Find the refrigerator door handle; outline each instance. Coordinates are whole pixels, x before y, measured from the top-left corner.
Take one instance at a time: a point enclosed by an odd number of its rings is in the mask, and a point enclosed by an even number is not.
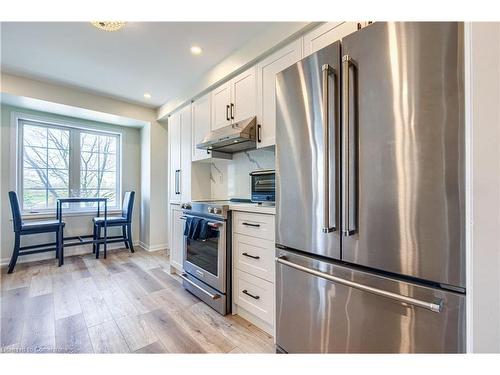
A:
[[[343,138],[342,156],[343,164],[343,210],[342,231],[345,236],[349,236],[355,233],[355,228],[351,227],[350,218],[351,214],[350,209],[351,193],[350,188],[350,146],[350,106],[349,87],[350,83],[349,76],[349,71],[352,61],[351,57],[348,55],[344,55],[342,61],[342,73],[343,81],[342,85],[343,93],[343,132],[342,130]]]
[[[330,119],[329,106],[330,108],[329,91],[329,76],[332,75],[335,79],[335,70],[329,65],[325,63],[322,67],[322,77],[323,91],[322,95],[323,117],[323,138],[324,160],[324,168],[323,172],[324,180],[324,213],[323,226],[322,233],[329,233],[336,230],[336,220],[337,216],[335,212],[335,221],[333,226],[330,226],[330,157],[330,144],[329,140],[330,136],[329,127]],[[335,186],[335,192],[334,196],[336,196],[337,190],[337,186]],[[336,204],[335,208],[337,211],[338,204]],[[335,181],[335,185],[337,185],[337,181]]]
[[[360,290],[405,303],[430,310],[430,311],[438,313],[442,311],[442,301],[434,302],[429,302],[406,296],[381,289],[376,288],[341,278],[313,269],[288,261],[284,255],[276,258],[276,262],[290,267],[330,281]]]

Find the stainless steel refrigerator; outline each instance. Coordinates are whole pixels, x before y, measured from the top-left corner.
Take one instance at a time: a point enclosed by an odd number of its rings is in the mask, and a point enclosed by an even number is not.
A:
[[[276,80],[277,119],[276,132],[277,181],[276,268],[276,336],[278,349],[287,352],[390,353],[407,352],[465,352],[464,124],[463,53],[463,25],[459,23],[406,23],[375,23],[354,33],[306,58],[278,74]]]

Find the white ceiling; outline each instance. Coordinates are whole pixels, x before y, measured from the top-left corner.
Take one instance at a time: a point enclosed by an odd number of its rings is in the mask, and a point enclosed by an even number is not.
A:
[[[227,56],[253,38],[271,28],[274,23],[254,22],[195,22],[191,23],[183,22],[129,22],[119,32],[109,32],[101,31],[86,22],[2,22],[1,27],[1,69],[5,72],[77,87],[109,96],[156,107],[173,98],[181,89],[191,86],[208,71]],[[204,50],[200,56],[193,56],[190,52],[190,47],[194,44],[198,45]],[[149,101],[142,97],[145,92],[151,93],[152,97]]]

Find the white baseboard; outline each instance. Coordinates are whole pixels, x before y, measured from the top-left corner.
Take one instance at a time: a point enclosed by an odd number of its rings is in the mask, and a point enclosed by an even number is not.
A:
[[[138,246],[139,246],[146,251],[153,252],[153,251],[166,250],[168,253],[168,244],[163,244],[151,246],[139,241]]]
[[[51,252],[42,253],[23,256],[18,257],[17,264],[38,261],[51,259],[55,259],[55,251]],[[84,255],[92,252],[92,248],[87,245],[81,245],[83,246],[68,247],[64,249],[64,256]],[[125,248],[122,243],[108,244],[108,250],[113,250]],[[10,261],[10,257],[8,258],[2,258],[0,261],[0,266],[8,265]],[[135,242],[134,246],[140,246],[140,242]]]

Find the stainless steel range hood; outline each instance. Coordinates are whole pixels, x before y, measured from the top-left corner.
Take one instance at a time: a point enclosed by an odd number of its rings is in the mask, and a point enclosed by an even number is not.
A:
[[[205,137],[201,143],[197,144],[197,149],[203,149],[218,152],[229,154],[256,148],[256,116],[240,121],[234,124],[226,126],[216,130],[212,131]]]

